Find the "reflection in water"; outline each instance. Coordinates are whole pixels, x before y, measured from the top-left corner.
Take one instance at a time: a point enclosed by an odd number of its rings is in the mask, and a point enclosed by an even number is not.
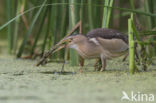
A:
[[[72,72],[64,71],[60,72],[62,71],[46,71],[42,72],[39,72],[45,74],[49,74],[62,75],[75,75],[76,73],[77,72]]]

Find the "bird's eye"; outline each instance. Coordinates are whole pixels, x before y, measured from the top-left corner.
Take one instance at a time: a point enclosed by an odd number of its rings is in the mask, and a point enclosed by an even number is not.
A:
[[[70,40],[70,43],[73,39],[72,37]]]

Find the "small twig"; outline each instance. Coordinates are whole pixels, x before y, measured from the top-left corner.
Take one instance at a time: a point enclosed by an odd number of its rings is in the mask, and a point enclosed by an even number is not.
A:
[[[81,28],[81,21],[79,21],[74,27],[71,32],[67,35],[58,43],[53,47],[52,46],[51,50],[46,53],[36,65],[36,66],[43,65],[48,57],[53,53],[65,47],[67,46],[65,45],[64,45],[59,48],[57,48],[60,44],[62,40],[66,37],[70,35],[79,27],[80,27],[80,32],[79,30],[80,34],[82,29]],[[63,67],[64,69],[64,66]]]
[[[81,21],[79,21],[74,27],[71,31],[72,32],[68,32],[70,33],[66,36],[68,36],[73,33],[76,29],[78,29],[79,26],[80,28],[80,33],[82,33],[81,25]]]
[[[55,52],[56,48],[51,48],[51,50],[46,53],[43,57],[44,58],[40,58],[42,59],[35,65],[37,66],[41,65],[45,62],[43,61],[47,61],[46,60],[53,52],[54,50]]]

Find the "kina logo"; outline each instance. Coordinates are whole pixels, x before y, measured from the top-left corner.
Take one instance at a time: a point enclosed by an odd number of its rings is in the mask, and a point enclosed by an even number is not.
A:
[[[122,91],[122,94],[121,101],[127,101],[125,100],[129,101],[142,102],[153,102],[154,100],[154,94],[149,94],[138,92],[134,93],[136,92],[131,91],[130,95],[129,95],[124,91]]]

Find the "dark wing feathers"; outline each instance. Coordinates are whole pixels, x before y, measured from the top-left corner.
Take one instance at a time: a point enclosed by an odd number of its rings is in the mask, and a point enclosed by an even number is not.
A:
[[[89,32],[88,32],[86,36],[89,38],[93,38],[100,37],[106,39],[115,39],[113,38],[117,39],[121,39],[128,44],[128,36],[125,35],[116,30],[103,28],[98,28],[93,30]]]

